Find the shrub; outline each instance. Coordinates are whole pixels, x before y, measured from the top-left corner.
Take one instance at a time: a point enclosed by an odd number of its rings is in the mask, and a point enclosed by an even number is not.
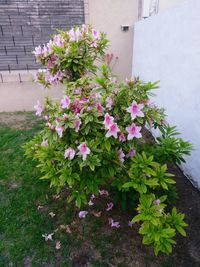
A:
[[[37,47],[34,52],[38,61],[42,63],[46,69],[40,70],[37,75],[37,81],[47,87],[62,82],[66,88],[65,93],[60,102],[47,99],[43,108],[39,102],[35,107],[37,116],[43,116],[46,121],[43,130],[26,145],[26,155],[37,160],[38,166],[43,174],[42,179],[50,180],[50,186],[54,186],[58,191],[65,186],[69,191],[68,202],[74,201],[79,208],[88,203],[91,195],[98,195],[103,186],[113,192],[113,198],[120,200],[123,207],[138,205],[138,214],[133,218],[133,222],[140,221],[141,225],[139,232],[144,235],[143,244],[154,244],[155,254],[159,252],[170,253],[175,242],[173,238],[177,231],[185,235],[184,229],[186,225],[183,221],[184,215],[178,213],[174,207],[170,213],[169,197],[170,192],[174,192],[175,182],[172,174],[168,173],[168,162],[179,163],[183,160],[184,154],[190,154],[191,145],[177,136],[176,128],[165,125],[165,117],[164,110],[157,107],[151,102],[152,90],[157,88],[157,83],[144,83],[137,78],[123,82],[117,82],[110,72],[109,66],[105,61],[105,52],[108,42],[104,33],[99,33],[90,26],[82,26],[82,28],[76,27],[67,32],[59,31],[47,45]],[[157,143],[148,141],[145,137],[145,127],[152,128],[158,127],[163,135],[157,139]],[[103,64],[98,68],[96,64],[101,59]],[[112,220],[111,224],[116,224]]]

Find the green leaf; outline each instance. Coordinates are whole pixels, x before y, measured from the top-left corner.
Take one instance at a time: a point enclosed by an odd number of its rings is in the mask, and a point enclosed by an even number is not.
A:
[[[132,182],[128,182],[126,183],[121,187],[125,188],[128,188],[133,187],[133,183]]]

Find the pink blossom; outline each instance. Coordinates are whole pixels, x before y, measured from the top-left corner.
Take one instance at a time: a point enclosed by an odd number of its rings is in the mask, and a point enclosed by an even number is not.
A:
[[[39,116],[40,118],[42,111],[43,113],[43,109],[42,106],[39,101],[38,99],[36,106],[35,104],[34,109],[36,110],[36,114],[35,112],[36,116]]]
[[[77,100],[73,103],[72,107],[73,111],[77,114],[79,114],[83,107],[84,100],[83,102],[83,100],[79,101],[81,100]]]
[[[54,67],[54,64],[52,60],[50,58],[47,62],[47,68],[49,68],[49,69]]]
[[[66,120],[68,119],[68,117],[66,113],[63,114],[63,119]]]
[[[62,109],[68,109],[70,105],[71,101],[69,97],[66,95],[65,95],[61,101],[61,105]]]
[[[45,115],[44,118],[47,122],[49,120],[49,116],[47,115]]]
[[[135,156],[135,150],[134,149],[130,149],[129,153],[125,156],[128,158],[131,158]]]
[[[70,43],[72,41],[78,42],[81,38],[82,36],[82,34],[81,32],[78,27],[75,32],[73,28],[68,32],[69,38]]]
[[[85,218],[87,216],[88,212],[86,211],[80,211],[79,214],[79,218]]]
[[[108,196],[109,194],[107,190],[103,189],[101,190],[99,190],[100,196]]]
[[[88,203],[89,206],[93,206],[94,204],[91,199]]]
[[[114,136],[112,137],[117,138],[117,133],[121,131],[120,130],[117,124],[116,123],[112,123],[114,124],[110,125],[108,132],[106,133],[106,137],[109,137]]]
[[[81,122],[81,120],[80,119],[76,119],[74,122],[75,133],[76,132],[78,132],[80,128]]]
[[[48,47],[44,45],[43,48],[43,56],[46,57],[51,53],[51,52]]]
[[[39,58],[37,57],[42,57],[43,55],[43,49],[40,45],[37,47],[35,47],[35,51],[32,53],[36,56],[35,57]]]
[[[106,100],[106,106],[107,108],[111,108],[113,106],[114,102],[111,97],[107,97]]]
[[[78,95],[81,94],[82,90],[81,88],[78,88],[74,90],[74,94]]]
[[[90,96],[91,99],[101,98],[101,94],[99,93],[92,93]]]
[[[54,52],[53,51],[54,42],[51,40],[46,44],[48,45],[46,45],[49,52],[50,53]]]
[[[58,124],[55,128],[56,131],[59,137],[62,138],[64,129],[64,126],[59,126]]]
[[[87,33],[88,31],[88,26],[84,24],[82,26],[82,32]]]
[[[95,103],[95,106],[99,112],[103,112],[104,108],[102,107],[101,103],[97,102],[99,103]]]
[[[128,226],[132,228],[134,224],[134,222],[130,221],[128,222]]]
[[[144,117],[144,113],[140,110],[145,106],[142,104],[137,104],[136,101],[133,101],[130,107],[127,108],[127,113],[128,111],[131,115],[131,119],[133,120],[137,117]]]
[[[90,199],[93,200],[96,198],[95,194],[92,194]]]
[[[118,155],[119,159],[123,164],[124,160],[125,155],[121,147],[118,151]]]
[[[45,241],[51,240],[52,241],[53,240],[52,237],[54,234],[55,233],[52,233],[48,234],[42,234],[42,237],[46,238],[45,239]]]
[[[63,37],[59,34],[57,35],[55,35],[53,39],[54,44],[60,47],[64,47],[64,41]]]
[[[123,132],[121,132],[119,136],[119,140],[120,142],[124,142],[126,140]]]
[[[140,132],[141,128],[140,126],[136,126],[133,122],[132,125],[131,125],[127,127],[126,128],[127,133],[128,131],[128,135],[127,139],[130,140],[131,140],[135,137],[136,138],[141,138],[142,136]]]
[[[90,154],[90,150],[87,146],[86,143],[83,143],[78,146],[79,151],[78,154],[81,155],[82,155],[83,160],[86,160],[88,154],[89,155]]]
[[[62,120],[58,117],[55,118],[56,125],[60,125],[59,124],[61,121]]]
[[[92,35],[94,39],[98,39],[99,37],[99,32],[93,29],[92,31]]]
[[[109,223],[111,226],[112,227],[116,228],[120,228],[120,223],[116,221],[115,223],[114,220],[111,218],[109,218]]]
[[[107,113],[106,113],[104,118],[104,122],[103,122],[105,126],[106,129],[109,129],[112,124],[113,124],[114,120],[114,118]]]
[[[154,200],[153,204],[154,202],[154,205],[160,205],[161,202],[160,199],[155,199],[157,200]]]
[[[91,43],[91,47],[97,48],[98,45],[96,41],[94,41]]]
[[[46,126],[52,130],[55,130],[55,126],[53,125],[49,122],[48,123],[47,121]]]
[[[71,160],[74,158],[76,153],[74,149],[70,147],[67,149],[66,148],[64,155],[65,159],[68,158]]]
[[[107,203],[107,207],[106,211],[108,211],[112,210],[112,209],[114,205],[111,201],[110,203]]]
[[[46,139],[42,141],[41,146],[46,147],[48,146],[48,140]]]

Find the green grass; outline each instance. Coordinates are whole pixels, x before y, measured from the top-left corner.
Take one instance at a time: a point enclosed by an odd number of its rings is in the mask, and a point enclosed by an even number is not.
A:
[[[35,266],[41,266],[42,262],[48,260],[48,255],[51,251],[51,247],[44,245],[41,236],[44,232],[51,231],[53,226],[51,220],[47,220],[41,213],[37,212],[35,202],[39,199],[46,199],[47,184],[38,179],[38,173],[34,163],[24,157],[24,152],[21,146],[35,134],[40,128],[39,124],[35,124],[33,128],[27,130],[21,129],[13,129],[3,125],[0,128],[0,200],[1,198],[0,207],[0,232],[1,236],[0,257],[0,266],[7,266],[12,263],[16,266],[22,266],[23,262],[33,258],[35,262]]]

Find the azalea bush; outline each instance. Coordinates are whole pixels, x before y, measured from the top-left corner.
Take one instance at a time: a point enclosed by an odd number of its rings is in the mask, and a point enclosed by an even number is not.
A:
[[[157,88],[157,83],[144,83],[137,78],[118,83],[110,71],[108,57],[105,52],[108,42],[104,33],[99,33],[90,26],[83,25],[82,28],[75,27],[69,31],[59,31],[47,45],[37,47],[34,52],[37,60],[42,63],[45,69],[39,70],[36,79],[46,87],[60,83],[64,84],[66,88],[63,96],[60,102],[48,99],[43,107],[39,102],[35,105],[36,115],[44,119],[44,129],[26,145],[26,155],[35,159],[38,163],[38,167],[43,175],[42,179],[48,179],[51,185],[59,191],[63,188],[68,188],[68,202],[74,202],[77,207],[82,209],[79,213],[79,218],[84,218],[89,212],[82,207],[94,204],[93,200],[100,195],[110,194],[113,199],[107,206],[108,211],[112,209],[114,204],[135,209],[136,205],[138,212],[130,223],[139,222],[141,226],[139,231],[144,237],[143,244],[153,244],[156,256],[159,252],[170,253],[175,242],[174,238],[177,232],[185,236],[185,228],[184,215],[172,207],[172,196],[175,191],[175,181],[173,175],[168,170],[168,163],[179,163],[184,161],[183,155],[189,155],[191,150],[191,144],[179,137],[175,127],[171,127],[166,123],[164,110],[157,107],[152,101],[152,90]],[[162,135],[153,142],[146,137],[147,129],[158,128]],[[121,224],[110,218],[109,223],[112,227],[119,228]]]

